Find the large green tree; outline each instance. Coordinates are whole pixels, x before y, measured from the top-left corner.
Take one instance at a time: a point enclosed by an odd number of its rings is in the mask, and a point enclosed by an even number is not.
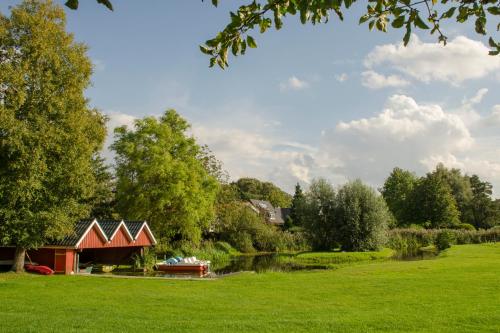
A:
[[[333,249],[336,245],[335,230],[335,196],[336,194],[334,188],[324,179],[317,179],[312,182],[306,194],[306,204],[304,226],[312,247],[315,250],[324,250],[328,251]]]
[[[90,209],[90,198],[94,195],[95,179],[92,166],[92,158],[101,147],[105,134],[105,120],[99,112],[90,108],[84,95],[84,90],[88,87],[92,70],[91,63],[86,54],[87,46],[75,42],[73,36],[65,31],[65,17],[64,10],[48,1],[26,1],[11,9],[10,17],[0,15],[0,243],[17,246],[13,270],[22,271],[26,250],[44,245],[49,240],[63,237],[72,231],[74,223],[79,219],[87,216]]]
[[[461,221],[464,223],[470,223],[470,215],[471,217],[470,209],[470,205],[473,195],[471,186],[470,177],[463,175],[460,170],[455,168],[451,169],[447,169],[441,162],[436,167],[436,169],[432,172],[433,176],[440,178],[448,184],[450,188],[458,209],[460,213]]]
[[[173,110],[167,110],[160,118],[148,117],[136,121],[133,130],[123,126],[115,130],[116,141],[111,147],[116,153],[116,165],[117,187],[116,192],[117,210],[123,217],[131,219],[144,219],[148,221],[160,239],[166,242],[184,241],[197,245],[201,239],[202,231],[208,228],[214,217],[214,205],[218,188],[218,181],[206,171],[205,155],[202,150],[193,137],[186,135],[190,125]]]
[[[396,220],[396,224],[399,226],[404,226],[411,220],[411,216],[409,216],[409,201],[411,197],[411,194],[418,180],[415,174],[409,171],[395,167],[384,183],[383,187],[381,190],[382,195],[386,202],[389,209]]]
[[[106,163],[105,159],[98,155],[95,155],[92,161],[92,168],[96,182],[94,194],[89,201],[92,209],[89,215],[91,218],[104,219],[118,219],[119,217],[115,210],[116,201],[115,200],[115,179],[110,166]]]
[[[497,201],[493,201],[491,197],[492,193],[492,186],[489,182],[483,181],[476,175],[470,176],[470,183],[473,193],[469,208],[470,208],[470,224],[473,224],[477,228],[489,228],[500,224],[500,207]]]
[[[343,250],[352,251],[364,251],[377,250],[384,244],[385,240],[386,230],[391,219],[390,213],[384,200],[381,196],[377,195],[373,189],[363,184],[359,179],[348,183],[339,189],[335,201],[335,239],[340,243]]]
[[[301,187],[298,182],[295,187],[295,191],[292,200],[289,217],[291,221],[291,225],[288,227],[295,226],[303,226],[306,216],[305,210],[306,208],[306,199]]]
[[[411,201],[409,213],[413,218],[412,223],[422,225],[429,228],[449,228],[460,224],[460,214],[450,186],[443,178],[436,174],[428,173],[426,176],[420,179],[411,196]]]

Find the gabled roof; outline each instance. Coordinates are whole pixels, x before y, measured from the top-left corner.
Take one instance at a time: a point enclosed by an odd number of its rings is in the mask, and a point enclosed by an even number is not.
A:
[[[125,224],[133,238],[136,239],[143,226],[145,223],[145,221],[124,221]]]
[[[145,221],[121,221],[105,220],[99,221],[95,219],[93,220],[84,220],[78,221],[75,225],[74,232],[63,239],[58,241],[52,241],[46,246],[78,247],[89,231],[96,227],[103,240],[107,242],[111,242],[118,231],[122,227],[131,242],[135,241],[143,230],[147,233],[154,244],[156,244],[156,240],[149,227]]]
[[[267,214],[265,217],[268,223],[275,224],[284,224],[286,217],[289,213],[289,208],[283,208],[277,207],[275,208],[269,201],[253,199],[249,199],[250,203],[257,212],[263,211]]]
[[[58,241],[52,241],[50,245],[59,246],[75,246],[87,231],[92,223],[95,221],[93,220],[83,220],[79,221],[75,224],[74,231],[71,235],[67,236],[63,239]]]

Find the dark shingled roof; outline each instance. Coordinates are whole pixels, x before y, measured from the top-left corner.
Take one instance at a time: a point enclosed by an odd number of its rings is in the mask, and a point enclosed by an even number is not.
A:
[[[252,205],[256,210],[261,212],[265,212],[265,217],[268,223],[275,224],[279,225],[284,224],[286,218],[289,214],[289,208],[285,208],[275,207],[268,201],[263,200],[249,199]]]
[[[111,237],[118,227],[120,225],[121,221],[105,220],[101,221],[98,221],[98,223],[101,227],[101,228],[104,232],[107,238],[110,239]]]
[[[124,221],[126,226],[134,239],[137,237],[140,230],[140,229],[144,223],[144,221]]]
[[[58,241],[54,241],[50,242],[50,245],[61,246],[75,246],[78,241],[83,235],[88,228],[94,220],[80,220],[82,221],[78,221],[75,225],[74,231],[71,235],[67,236],[63,239]]]
[[[61,240],[49,242],[48,246],[60,246],[75,247],[85,232],[94,221],[95,220],[81,220],[75,224],[74,232],[70,235]],[[101,221],[96,221],[103,231],[108,241],[118,228],[122,221],[105,220]],[[145,221],[123,221],[126,227],[134,239],[137,237],[140,230]]]

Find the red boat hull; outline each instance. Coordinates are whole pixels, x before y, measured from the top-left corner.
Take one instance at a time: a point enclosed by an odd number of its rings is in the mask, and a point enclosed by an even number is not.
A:
[[[162,271],[171,272],[201,272],[208,271],[208,265],[191,266],[185,265],[158,265],[158,270]]]
[[[40,274],[43,275],[50,275],[54,274],[54,271],[50,268],[46,266],[37,265],[37,266],[29,264],[26,264],[25,267],[26,271],[27,271]]]

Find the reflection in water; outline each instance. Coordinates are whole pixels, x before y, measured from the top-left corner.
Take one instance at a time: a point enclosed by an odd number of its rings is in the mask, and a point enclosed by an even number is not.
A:
[[[325,266],[320,266],[302,265],[286,259],[294,256],[293,255],[285,254],[260,254],[256,255],[246,255],[234,257],[224,266],[220,267],[213,267],[212,271],[219,275],[245,271],[253,271],[258,273],[274,271],[275,272],[289,272],[298,270],[313,269],[325,269]]]
[[[134,272],[116,271],[109,273],[99,273],[106,275],[138,276],[147,277],[181,278],[209,278],[220,277],[228,274],[240,272],[251,271],[259,273],[268,272],[290,272],[300,270],[327,269],[330,268],[327,264],[303,264],[299,263],[294,260],[295,255],[291,254],[259,254],[255,255],[245,255],[233,257],[228,261],[221,263],[213,263],[208,274],[204,274],[201,272],[185,272],[167,273],[159,271],[146,273],[142,272]],[[397,254],[391,259],[398,260],[422,260],[435,258],[439,252],[429,249],[420,249],[417,253],[409,254]]]

